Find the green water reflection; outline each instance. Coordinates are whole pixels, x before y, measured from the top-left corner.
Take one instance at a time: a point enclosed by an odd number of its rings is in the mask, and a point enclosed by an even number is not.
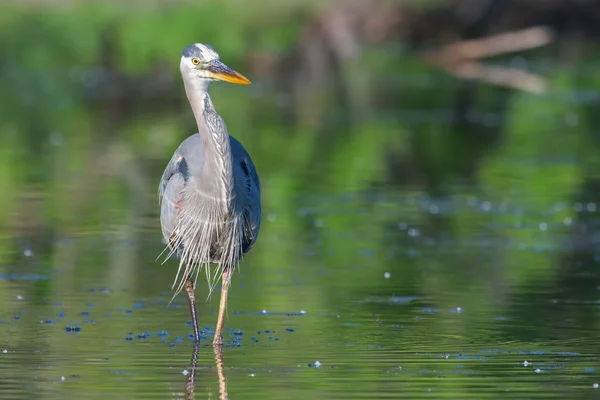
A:
[[[598,49],[590,48],[584,60],[548,67],[549,55],[539,54],[526,61],[549,78],[551,92],[539,96],[462,83],[428,68],[411,56],[377,48],[365,50],[360,91],[354,85],[355,65],[341,66],[343,74],[300,93],[267,75],[243,55],[256,48],[284,58],[300,35],[302,19],[289,17],[294,7],[273,6],[267,27],[250,12],[227,10],[211,2],[136,13],[111,4],[52,10],[4,6],[0,28],[0,391],[5,398],[184,398],[193,356],[188,311],[183,296],[167,307],[176,262],[156,260],[163,248],[158,221],[157,186],[163,167],[178,144],[196,129],[177,75],[178,54],[185,45],[208,38],[228,64],[254,80],[249,89],[215,84],[212,98],[232,133],[247,147],[262,177],[265,215],[259,241],[233,277],[222,371],[208,343],[216,316],[216,300],[200,305],[200,320],[208,339],[200,346],[194,384],[196,398],[220,398],[226,388],[229,398],[458,398],[591,398],[598,375],[600,197],[598,129]],[[193,23],[203,12],[216,17],[199,25]],[[209,288],[200,283],[197,296],[202,300]],[[221,23],[233,20],[233,30],[218,29]]]

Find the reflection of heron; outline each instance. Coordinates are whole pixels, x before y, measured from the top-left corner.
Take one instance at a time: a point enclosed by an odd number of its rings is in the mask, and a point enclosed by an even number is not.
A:
[[[216,347],[214,347],[215,359],[219,383],[219,400],[228,400],[227,381],[224,372],[224,366],[222,356],[222,352]],[[193,399],[195,390],[195,381],[199,349],[198,343],[195,343],[192,358],[192,364],[186,382],[185,399]]]
[[[194,349],[193,351],[191,367],[187,378],[185,394],[185,400],[194,398],[195,385],[195,381],[198,358],[199,347],[197,341],[194,345]]]
[[[249,80],[220,62],[218,54],[209,45],[197,44],[188,46],[182,53],[180,68],[186,92],[198,126],[198,133],[191,136],[181,143],[164,171],[159,188],[162,233],[171,250],[180,256],[180,266],[173,286],[177,295],[185,286],[192,315],[196,344],[199,340],[199,334],[194,295],[195,283],[202,266],[206,267],[207,277],[210,281],[209,263],[218,264],[213,283],[222,276],[221,298],[213,345],[222,346],[222,330],[232,272],[244,253],[248,252],[255,242],[259,231],[261,212],[260,182],[252,160],[240,142],[229,135],[224,122],[215,110],[208,91],[210,81],[219,80],[240,84],[250,84]]]

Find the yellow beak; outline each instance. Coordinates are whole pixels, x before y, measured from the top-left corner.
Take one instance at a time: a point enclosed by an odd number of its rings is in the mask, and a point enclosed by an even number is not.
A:
[[[250,84],[251,82],[245,77],[241,74],[228,67],[224,64],[219,61],[217,61],[210,64],[207,69],[211,78],[236,84]]]

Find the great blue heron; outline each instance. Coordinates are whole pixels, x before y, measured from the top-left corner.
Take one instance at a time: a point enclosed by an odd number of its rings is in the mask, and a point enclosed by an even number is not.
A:
[[[200,341],[196,312],[194,291],[199,272],[204,266],[211,288],[221,276],[221,296],[213,346],[221,346],[223,323],[232,272],[243,256],[254,245],[259,231],[261,215],[261,190],[259,180],[254,164],[242,144],[230,135],[223,120],[215,110],[208,89],[210,82],[218,80],[239,84],[250,84],[249,80],[221,62],[218,55],[212,47],[204,44],[196,43],[185,48],[182,53],[180,67],[186,93],[198,126],[198,133],[192,135],[182,142],[165,169],[159,188],[162,233],[172,253],[176,253],[180,258],[179,268],[173,286],[176,295],[185,287],[192,317],[195,340]],[[214,279],[210,282],[210,264],[217,264]]]

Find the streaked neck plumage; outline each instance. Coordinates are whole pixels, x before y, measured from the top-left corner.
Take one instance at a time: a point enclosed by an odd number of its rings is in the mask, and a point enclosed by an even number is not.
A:
[[[205,176],[205,178],[212,178],[216,193],[225,205],[230,205],[235,196],[233,189],[233,160],[228,132],[224,122],[215,109],[208,90],[210,80],[196,79],[189,81],[184,79],[185,90],[196,120],[199,134],[204,146],[204,155],[205,171],[213,171],[210,177]]]

